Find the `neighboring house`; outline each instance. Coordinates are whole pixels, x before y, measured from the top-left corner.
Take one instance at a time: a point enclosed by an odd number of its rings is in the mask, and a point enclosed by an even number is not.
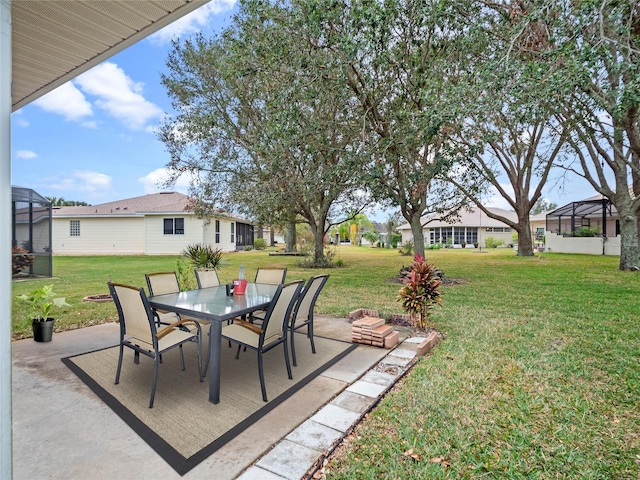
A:
[[[378,232],[380,237],[379,240],[382,245],[385,245],[387,241],[387,230],[386,226],[382,223],[373,221],[375,222],[372,222],[373,228],[374,230]]]
[[[284,244],[285,240],[283,232],[282,232],[277,229],[267,226],[262,227],[263,237],[267,242],[267,245],[271,245]],[[257,230],[255,230],[255,236],[257,239]]]
[[[534,247],[539,251],[545,251],[546,227],[546,212],[534,215],[530,215],[530,226],[532,233],[532,238],[534,243]]]
[[[456,247],[461,247],[464,242],[468,248],[473,248],[475,243],[484,248],[487,236],[504,241],[504,246],[508,246],[514,243],[511,228],[502,222],[489,217],[479,209],[472,209],[468,211],[463,209],[459,214],[458,218],[447,222],[440,220],[431,220],[437,216],[422,218],[424,242],[426,246],[438,243],[443,245],[450,243]],[[414,240],[409,223],[399,226],[398,230],[402,235],[402,243]],[[492,212],[517,222],[517,216],[514,212],[496,208],[487,208]]]
[[[620,255],[620,228],[618,214],[614,205],[607,199],[600,194],[586,199],[569,203],[546,214],[545,237],[545,246],[548,251],[564,253],[575,253],[613,255]],[[596,237],[580,237],[572,235],[582,227],[586,227],[598,233]]]
[[[253,245],[253,225],[239,218],[225,212],[206,218],[198,218],[190,207],[190,198],[178,192],[163,192],[90,206],[54,207],[52,218],[52,248],[54,254],[179,254],[188,244],[203,243],[227,251],[242,250],[247,245]]]

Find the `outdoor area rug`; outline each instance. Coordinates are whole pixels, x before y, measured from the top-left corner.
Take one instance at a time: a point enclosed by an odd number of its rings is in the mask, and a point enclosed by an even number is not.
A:
[[[314,336],[317,354],[312,354],[306,335],[296,334],[297,367],[292,366],[293,380],[288,380],[282,347],[277,347],[263,355],[266,388],[269,402],[262,402],[256,355],[254,351],[241,351],[239,360],[234,358],[238,347],[229,348],[227,342],[223,342],[220,403],[214,405],[208,401],[208,374],[203,383],[199,382],[195,344],[184,345],[186,371],[180,370],[179,350],[175,349],[163,355],[163,363],[159,366],[158,383],[153,408],[148,408],[152,380],[153,360],[142,355],[137,366],[133,360],[133,350],[125,348],[120,384],[114,385],[119,350],[117,346],[61,359],[69,368],[167,462],[182,476],[329,367],[353,350],[357,345],[337,340]]]

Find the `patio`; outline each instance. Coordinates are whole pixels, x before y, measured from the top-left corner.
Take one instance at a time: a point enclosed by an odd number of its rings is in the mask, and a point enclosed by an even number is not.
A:
[[[179,474],[59,360],[64,357],[110,346],[117,342],[119,325],[112,323],[55,334],[51,343],[39,344],[30,339],[13,342],[13,465],[15,479],[57,478],[181,478]],[[391,351],[362,345],[325,371],[185,474],[185,478],[215,477],[221,479],[246,478],[301,478],[344,435],[413,364],[416,357],[415,344],[410,341]],[[349,341],[351,334],[351,323],[346,319],[317,316],[315,334]],[[398,326],[403,341],[408,336],[408,330]]]

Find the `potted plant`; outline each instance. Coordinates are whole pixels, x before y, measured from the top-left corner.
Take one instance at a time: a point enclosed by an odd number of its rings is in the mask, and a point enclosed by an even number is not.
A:
[[[427,262],[419,253],[414,256],[414,262],[408,267],[407,272],[402,279],[403,285],[399,292],[397,299],[410,316],[415,326],[422,330],[426,329],[429,312],[430,307],[434,304],[441,304],[442,302],[440,287],[442,282],[437,270],[433,264]]]
[[[56,297],[51,284],[37,288],[26,294],[19,295],[17,298],[25,302],[29,307],[29,315],[26,320],[31,322],[35,341],[40,342],[46,342],[51,341],[55,319],[50,317],[51,312],[54,306],[60,307],[70,305],[66,302],[64,297]]]

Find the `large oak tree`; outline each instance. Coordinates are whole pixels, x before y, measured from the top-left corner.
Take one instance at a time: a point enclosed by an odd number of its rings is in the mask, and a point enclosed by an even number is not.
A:
[[[191,193],[204,204],[220,203],[229,206],[241,203],[263,221],[290,221],[295,214],[307,222],[314,236],[314,264],[324,265],[324,236],[341,211],[348,211],[364,202],[360,186],[361,168],[366,162],[363,158],[362,139],[346,87],[332,81],[334,71],[325,53],[309,45],[310,32],[302,30],[294,12],[266,2],[250,1],[243,3],[231,26],[220,37],[208,39],[201,35],[174,45],[168,61],[169,73],[162,78],[178,115],[167,120],[161,128],[161,137],[171,154],[170,168],[177,174],[187,171],[200,177],[192,186]]]

